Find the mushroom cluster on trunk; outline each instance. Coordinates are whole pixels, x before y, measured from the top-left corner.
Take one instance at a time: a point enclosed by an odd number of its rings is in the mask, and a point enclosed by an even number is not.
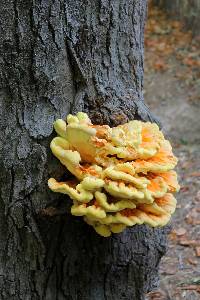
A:
[[[136,224],[147,224],[153,227],[166,225],[175,211],[176,203],[173,193],[179,190],[176,173],[173,169],[177,163],[177,158],[173,155],[171,146],[168,140],[166,140],[156,124],[134,120],[122,125],[111,128],[106,125],[93,125],[88,117],[85,113],[80,112],[75,116],[69,114],[66,121],[59,119],[53,124],[58,136],[51,141],[51,149],[53,153],[68,170],[73,174],[73,178],[65,182],[57,182],[54,178],[50,178],[48,182],[49,187],[52,191],[66,194],[74,201],[71,210],[72,215],[84,217],[85,222],[94,227],[97,233],[105,237],[109,236],[113,233],[118,233],[124,230],[128,226],[132,226]]]

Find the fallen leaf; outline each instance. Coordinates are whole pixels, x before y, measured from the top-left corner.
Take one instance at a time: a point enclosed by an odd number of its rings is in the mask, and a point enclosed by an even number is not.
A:
[[[180,21],[172,21],[171,24],[172,27],[178,29],[182,28],[181,27],[181,25]]]
[[[188,169],[192,164],[192,162],[190,161],[185,161],[187,162],[183,162],[181,165],[182,168],[184,169]]]
[[[184,280],[186,281],[179,282],[178,286],[187,286],[196,285],[200,285],[200,277],[196,277],[192,276],[194,277]]]
[[[199,208],[194,208],[186,215],[185,219],[188,224],[193,225],[200,225],[200,221]]]
[[[200,286],[196,285],[187,285],[189,286],[185,286],[179,287],[179,289],[184,290],[194,290],[199,293],[200,293]]]
[[[190,217],[186,218],[186,220],[187,224],[194,225],[200,225],[200,220],[196,219],[191,218],[193,217]]]
[[[175,231],[174,230],[170,232],[169,236],[168,236],[170,240],[174,241],[177,240],[177,236]]]
[[[196,247],[200,246],[200,240],[194,240],[180,239],[178,243],[183,246],[191,246],[195,247],[196,245]]]
[[[191,258],[188,258],[187,261],[192,265],[196,266],[198,263],[195,259]]]
[[[200,191],[198,191],[196,195],[195,199],[200,202]]]
[[[161,274],[166,275],[173,275],[177,273],[177,267],[174,265],[168,265],[162,270],[160,270]]]
[[[158,60],[154,63],[154,69],[158,71],[165,71],[168,67],[164,60],[160,60],[162,59]]]
[[[147,297],[147,299],[150,300],[166,300],[166,294],[165,296],[164,292],[160,291],[154,291],[147,294],[148,299]]]
[[[183,64],[193,67],[199,67],[200,65],[199,61],[193,58],[187,57],[183,59]]]
[[[196,177],[200,177],[200,172],[194,172],[190,174],[189,175],[189,176]]]
[[[184,228],[179,228],[175,230],[176,235],[178,236],[182,236],[186,234],[186,229]]]
[[[197,258],[198,257],[200,257],[200,246],[199,246],[195,248]]]
[[[200,225],[200,220],[198,219],[194,219],[191,224],[192,225]]]
[[[193,95],[188,97],[188,101],[195,103],[193,102],[199,102],[200,100],[200,96],[198,95]],[[200,176],[200,172],[199,175],[196,176]],[[195,175],[194,174],[194,176],[195,176]]]
[[[189,190],[189,186],[182,186],[180,189],[181,192],[185,192]]]

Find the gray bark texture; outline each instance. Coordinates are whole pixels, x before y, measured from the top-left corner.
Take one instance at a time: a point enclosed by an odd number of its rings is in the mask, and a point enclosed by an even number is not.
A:
[[[144,299],[144,294],[156,286],[158,279],[158,267],[160,260],[166,249],[167,227],[155,229],[145,226],[135,226],[109,238],[98,236],[92,228],[83,222],[81,218],[72,217],[69,212],[71,202],[64,195],[53,193],[48,189],[47,181],[50,176],[61,180],[68,176],[67,172],[51,153],[49,145],[55,134],[51,125],[56,118],[65,118],[69,112],[86,111],[95,123],[104,123],[113,126],[125,122],[129,119],[154,120],[143,100],[143,36],[146,11],[146,0],[31,0],[0,0],[1,19],[0,24],[0,162],[0,300],[7,300],[137,300]]]
[[[200,1],[198,0],[175,0],[171,1],[167,0],[153,0],[154,3],[170,14],[168,15],[174,18],[177,18],[183,21],[185,26],[185,29],[190,29],[194,35],[199,35],[200,33],[200,25],[199,27],[200,21]]]

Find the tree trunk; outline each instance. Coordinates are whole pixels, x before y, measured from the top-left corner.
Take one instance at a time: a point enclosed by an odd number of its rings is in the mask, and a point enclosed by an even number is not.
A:
[[[65,117],[69,112],[86,111],[93,121],[100,124],[104,123],[113,126],[131,119],[154,120],[143,101],[143,35],[146,12],[146,0],[118,0],[114,1],[102,0],[85,1],[81,0],[1,0],[0,5],[1,16],[0,31],[0,109],[1,147],[0,167],[0,300],[37,300],[41,299],[56,300],[99,300],[144,299],[144,294],[156,286],[158,277],[158,266],[161,256],[165,253],[167,228],[153,229],[146,226],[135,226],[109,238],[98,236],[93,229],[80,219],[69,214],[70,201],[60,194],[53,193],[48,189],[47,181],[50,176],[60,179],[66,176],[66,171],[50,152],[49,145],[54,135],[52,125],[55,119]]]
[[[199,27],[200,19],[200,1],[198,0],[175,0],[171,1],[167,0],[153,0],[154,4],[155,4],[167,11],[171,17],[177,18],[183,21],[186,29],[188,29],[192,30],[192,33],[196,35],[200,34],[200,25]]]

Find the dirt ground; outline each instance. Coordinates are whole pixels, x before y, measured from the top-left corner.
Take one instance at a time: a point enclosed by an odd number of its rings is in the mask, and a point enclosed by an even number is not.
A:
[[[160,118],[163,126],[163,130],[173,144],[174,152],[179,159],[177,169],[181,189],[177,196],[178,203],[176,211],[172,219],[172,231],[169,236],[169,244],[167,254],[162,260],[160,267],[160,285],[159,289],[149,294],[147,300],[200,300],[200,38],[193,38],[191,33],[182,31],[182,24],[176,21],[171,20],[159,10],[151,8],[149,13],[149,17],[146,29],[145,44],[145,99],[154,114]]]

